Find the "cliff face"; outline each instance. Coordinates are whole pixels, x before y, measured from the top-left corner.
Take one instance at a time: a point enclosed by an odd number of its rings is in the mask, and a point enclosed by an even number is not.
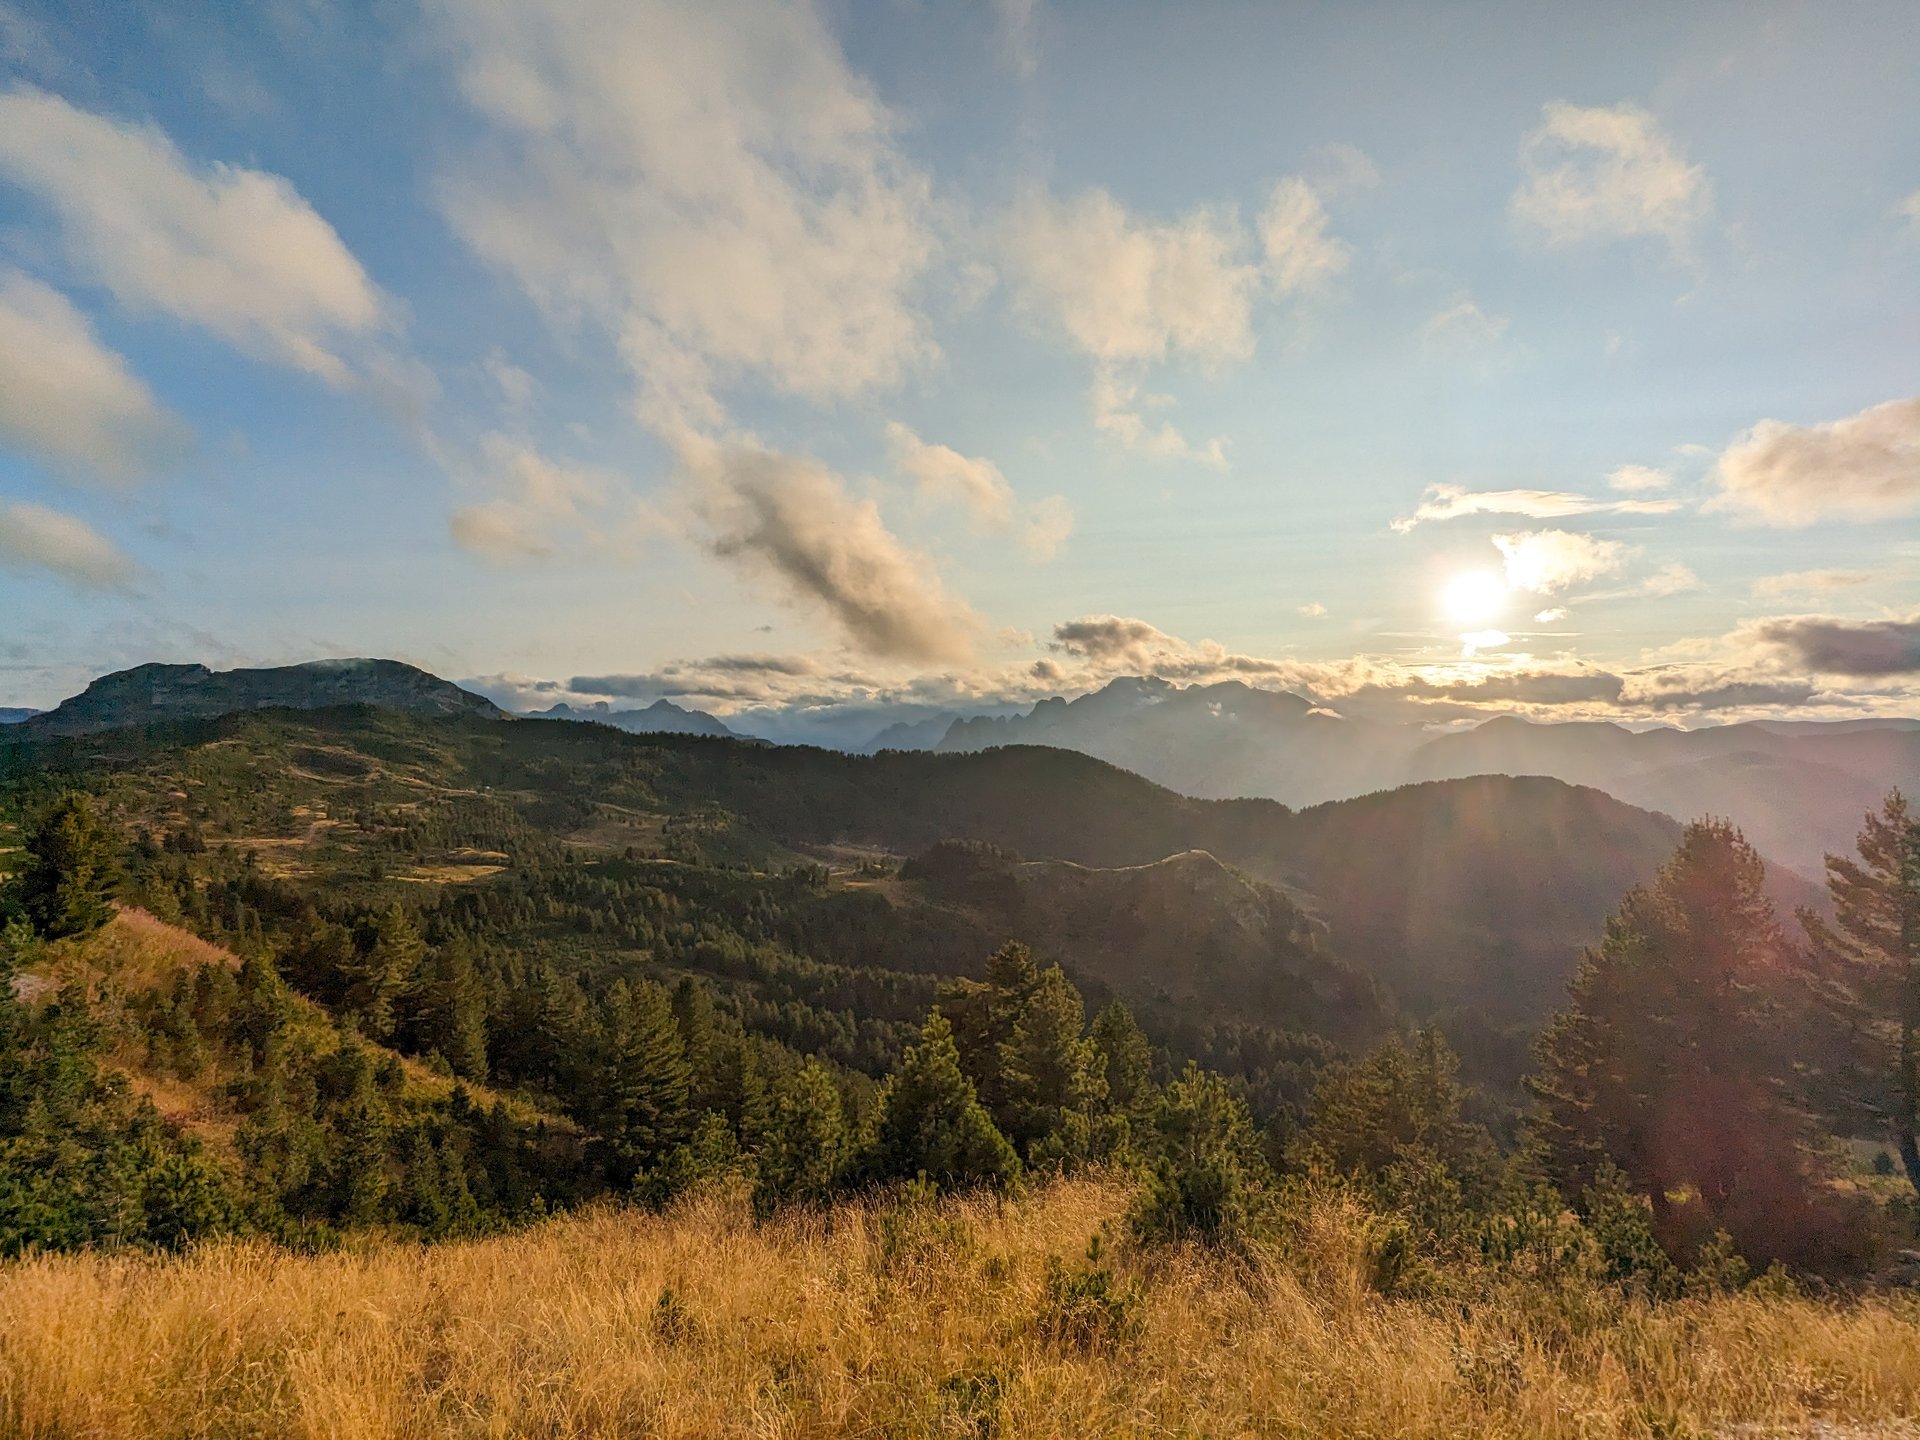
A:
[[[368,705],[419,715],[507,717],[491,702],[408,664],[380,658],[313,661],[284,667],[217,672],[198,664],[149,664],[103,676],[50,712],[30,718],[17,728],[27,734],[75,735],[173,720],[210,718],[238,711],[265,708],[316,709],[349,705]]]

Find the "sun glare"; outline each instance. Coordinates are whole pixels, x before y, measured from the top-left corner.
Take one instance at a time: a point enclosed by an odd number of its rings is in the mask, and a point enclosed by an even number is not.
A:
[[[1509,595],[1508,587],[1498,574],[1485,570],[1464,572],[1449,581],[1442,592],[1441,602],[1449,618],[1465,623],[1481,622],[1494,618],[1503,607]]]

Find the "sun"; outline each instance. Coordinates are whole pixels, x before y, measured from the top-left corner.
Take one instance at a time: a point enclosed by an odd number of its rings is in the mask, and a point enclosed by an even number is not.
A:
[[[1493,618],[1504,608],[1510,589],[1499,575],[1491,571],[1478,570],[1459,573],[1447,583],[1441,594],[1441,604],[1449,617],[1463,623],[1479,623]]]

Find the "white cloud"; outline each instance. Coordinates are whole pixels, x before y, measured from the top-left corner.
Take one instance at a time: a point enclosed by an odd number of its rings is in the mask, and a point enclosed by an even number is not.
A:
[[[1346,269],[1351,259],[1351,248],[1328,233],[1329,217],[1319,194],[1306,180],[1289,176],[1276,183],[1258,224],[1268,278],[1277,292],[1283,296],[1316,289]]]
[[[1507,583],[1515,588],[1537,594],[1552,594],[1617,571],[1625,564],[1630,551],[1623,544],[1561,530],[1545,530],[1493,535],[1492,542],[1504,556]]]
[[[1437,312],[1420,326],[1420,338],[1430,346],[1445,348],[1461,347],[1478,348],[1498,344],[1506,335],[1509,325],[1507,317],[1489,314],[1470,298],[1465,298]]]
[[[0,566],[24,570],[47,569],[79,587],[99,589],[122,589],[131,583],[137,571],[133,562],[109,541],[79,519],[30,502],[0,503]]]
[[[1830,423],[1799,426],[1768,419],[1752,427],[1721,454],[1715,474],[1721,491],[1705,507],[1777,527],[1799,527],[1826,520],[1867,522],[1902,518],[1920,512],[1920,398],[1891,401]]]
[[[1595,513],[1628,514],[1666,514],[1681,508],[1678,501],[1667,499],[1643,500],[1602,500],[1565,492],[1530,489],[1512,489],[1493,491],[1470,491],[1455,485],[1430,485],[1413,514],[1393,520],[1392,528],[1403,533],[1423,522],[1448,520],[1480,514],[1520,515],[1538,519],[1560,518]]]
[[[1144,393],[1141,382],[1114,369],[1104,367],[1096,373],[1090,396],[1096,430],[1116,438],[1123,446],[1155,458],[1188,460],[1219,470],[1227,469],[1226,441],[1221,437],[1212,437],[1202,443],[1196,444],[1168,420],[1151,423],[1142,410],[1170,405],[1170,397]]]
[[[749,442],[717,443],[688,437],[681,445],[681,458],[710,551],[779,582],[791,598],[830,617],[853,645],[874,656],[909,661],[969,660],[982,622],[965,603],[944,593],[927,558],[908,549],[886,527],[874,502],[850,496],[841,478],[812,459],[780,454]]]
[[[1169,223],[1137,219],[1106,191],[1094,188],[1066,202],[1036,190],[1027,195],[1011,216],[1008,243],[1020,303],[1033,315],[1057,325],[1081,352],[1103,364],[1156,362],[1179,356],[1211,363],[1246,357],[1255,346],[1250,313],[1262,276],[1239,218],[1231,208],[1200,207]]]
[[[481,483],[500,492],[490,500],[454,510],[449,523],[451,536],[459,546],[496,564],[548,558],[564,547],[575,552],[622,554],[638,540],[663,530],[664,524],[647,503],[632,499],[616,475],[601,469],[554,461],[523,441],[496,432],[482,437],[477,461],[471,464]],[[470,467],[462,462],[451,467],[457,471]]]
[[[1702,589],[1704,584],[1691,568],[1681,562],[1669,562],[1642,581],[1635,589],[1635,595],[1650,598],[1665,598]]]
[[[1626,493],[1642,493],[1667,489],[1671,483],[1671,476],[1665,471],[1641,465],[1626,465],[1615,470],[1606,478],[1611,489]]]
[[[1676,255],[1688,254],[1696,228],[1712,208],[1711,188],[1702,169],[1687,162],[1650,113],[1638,106],[1584,107],[1553,101],[1544,108],[1542,125],[1526,138],[1521,150],[1524,180],[1511,201],[1512,215],[1556,246],[1590,240],[1649,238],[1664,240]]]
[[[1031,507],[1022,507],[1000,468],[989,459],[965,456],[948,446],[927,443],[905,424],[893,421],[885,429],[893,464],[914,483],[924,504],[957,503],[969,512],[977,528],[987,533],[1011,536],[1041,558],[1051,557],[1073,528],[1073,513],[1062,496],[1047,497]]]
[[[1565,620],[1570,612],[1565,607],[1555,607],[1543,610],[1535,614],[1534,619],[1536,623],[1545,624],[1552,624]]]
[[[1829,593],[1865,585],[1877,578],[1871,572],[1854,570],[1825,569],[1785,573],[1756,579],[1751,588],[1756,596],[1767,598],[1804,594]]]
[[[191,441],[185,425],[163,409],[121,356],[100,343],[87,319],[61,294],[20,272],[0,267],[0,443],[33,456],[68,474],[127,485],[157,464],[180,455]]]
[[[643,416],[669,432],[724,423],[716,388],[744,376],[809,399],[834,399],[893,382],[934,352],[913,294],[934,253],[929,183],[895,148],[891,116],[847,62],[813,5],[724,0],[693,6],[658,0],[434,0],[457,53],[461,91],[490,126],[492,143],[440,191],[453,227],[478,254],[516,279],[557,318],[603,325],[640,381]]]
[[[292,366],[336,384],[346,384],[354,369],[340,352],[346,344],[378,333],[389,325],[388,303],[329,224],[281,176],[230,165],[194,166],[160,130],[82,111],[56,96],[25,86],[0,93],[0,174],[37,195],[57,217],[68,256],[133,312],[159,312],[202,327],[251,355]]]
[[[1329,613],[1327,608],[1322,602],[1309,602],[1298,607],[1298,613],[1307,618],[1323,618]]]
[[[1907,220],[1910,227],[1920,233],[1920,190],[1915,191],[1896,206],[1896,212]]]
[[[1033,189],[1014,207],[1005,226],[1005,246],[1016,304],[1033,320],[1058,331],[1096,367],[1092,398],[1096,428],[1142,453],[1225,467],[1224,441],[1192,442],[1168,421],[1152,424],[1142,412],[1154,399],[1142,396],[1145,370],[1154,365],[1182,361],[1210,367],[1245,358],[1255,351],[1255,307],[1263,298],[1288,298],[1318,289],[1349,264],[1350,248],[1328,233],[1328,217],[1319,193],[1305,180],[1291,176],[1276,183],[1253,235],[1232,206],[1200,206],[1167,221],[1136,217],[1109,193],[1096,187],[1067,200]]]

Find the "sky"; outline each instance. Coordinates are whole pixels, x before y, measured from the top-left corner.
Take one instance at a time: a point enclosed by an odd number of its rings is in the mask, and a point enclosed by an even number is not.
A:
[[[153,660],[253,666],[348,654],[400,657],[520,707],[667,698],[725,715],[969,710],[1085,691],[1121,674],[1245,682],[1437,723],[1490,712],[1699,725],[1758,715],[1920,714],[1920,13],[1910,3],[1412,4],[645,0],[269,0],[257,5],[0,0],[0,703],[48,707],[105,671]]]

